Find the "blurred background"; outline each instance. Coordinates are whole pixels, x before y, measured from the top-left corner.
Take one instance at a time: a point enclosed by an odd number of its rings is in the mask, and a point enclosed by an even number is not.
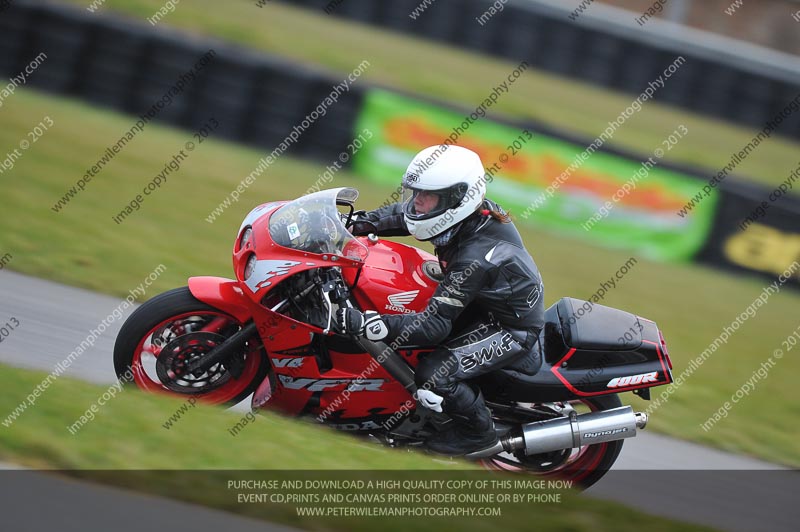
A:
[[[443,141],[461,127],[455,143],[478,151],[487,167],[499,163],[488,194],[510,210],[544,278],[548,306],[566,295],[587,300],[613,277],[615,285],[600,302],[655,320],[665,334],[677,376],[800,257],[800,155],[800,1],[590,0],[562,2],[538,0],[260,1],[69,0],[40,2],[13,0],[0,7],[0,74],[11,81],[0,94],[0,151],[4,204],[0,212],[0,255],[5,269],[122,297],[161,262],[168,267],[147,295],[182,285],[193,275],[230,275],[230,248],[242,217],[258,203],[302,195],[311,187],[355,186],[362,192],[358,207],[369,210],[389,200],[408,162],[420,148]],[[800,366],[788,340],[800,325],[800,267],[739,328],[656,409],[649,430],[789,466],[800,466],[794,377]],[[701,427],[778,348],[788,353],[712,431]],[[190,140],[198,144],[152,195],[114,221]],[[347,79],[347,87],[290,143],[285,139]],[[256,177],[235,202],[225,200],[248,175]],[[614,207],[588,230],[582,225],[610,202]],[[625,195],[617,193],[647,162],[652,163]],[[631,395],[622,400],[644,409],[649,405]],[[708,182],[728,167],[727,176],[712,188]],[[280,157],[266,166],[262,159],[278,148]]]

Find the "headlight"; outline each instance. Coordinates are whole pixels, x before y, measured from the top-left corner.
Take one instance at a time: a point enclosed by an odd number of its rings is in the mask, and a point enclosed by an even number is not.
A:
[[[242,233],[240,240],[239,246],[239,250],[244,249],[248,242],[251,240],[253,231],[249,225]]]
[[[251,254],[247,261],[244,271],[243,277],[245,281],[248,280],[253,273],[257,263],[257,259],[255,254]]]

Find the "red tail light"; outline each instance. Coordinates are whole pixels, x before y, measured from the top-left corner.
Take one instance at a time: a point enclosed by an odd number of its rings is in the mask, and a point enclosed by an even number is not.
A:
[[[663,335],[661,331],[659,329],[658,334],[659,332],[659,338],[662,349],[668,363],[670,370],[672,370],[673,366],[671,361],[666,343]]]

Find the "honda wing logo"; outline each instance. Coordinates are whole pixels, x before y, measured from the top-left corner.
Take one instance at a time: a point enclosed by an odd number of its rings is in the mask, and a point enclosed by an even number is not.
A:
[[[392,311],[400,313],[412,313],[415,311],[405,308],[405,306],[411,303],[416,298],[419,293],[419,290],[413,290],[390,295],[387,298],[389,303],[385,308]]]
[[[395,306],[404,306],[410,303],[415,299],[419,292],[419,290],[415,290],[411,291],[403,292],[387,296],[389,303]]]
[[[295,266],[302,263],[296,261],[274,260],[258,260],[254,269],[250,277],[244,281],[249,289],[254,293],[260,289],[271,284],[270,278],[285,275]]]

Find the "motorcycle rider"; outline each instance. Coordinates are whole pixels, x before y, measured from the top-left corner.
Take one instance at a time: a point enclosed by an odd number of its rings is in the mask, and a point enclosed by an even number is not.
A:
[[[425,443],[434,452],[453,455],[467,454],[494,446],[498,440],[491,417],[480,391],[470,380],[507,366],[534,374],[541,363],[535,344],[544,322],[543,286],[538,269],[509,216],[499,205],[486,198],[486,173],[479,156],[471,150],[453,144],[427,147],[414,157],[402,179],[403,201],[365,213],[359,213],[350,231],[358,235],[373,233],[384,236],[414,235],[419,241],[432,241],[443,271],[443,278],[423,313],[388,315],[348,308],[337,311],[337,318],[343,331],[377,341],[400,338],[404,345],[440,345],[437,349],[420,359],[415,374],[419,400],[425,407],[448,414],[454,421],[452,428],[432,435]]]

